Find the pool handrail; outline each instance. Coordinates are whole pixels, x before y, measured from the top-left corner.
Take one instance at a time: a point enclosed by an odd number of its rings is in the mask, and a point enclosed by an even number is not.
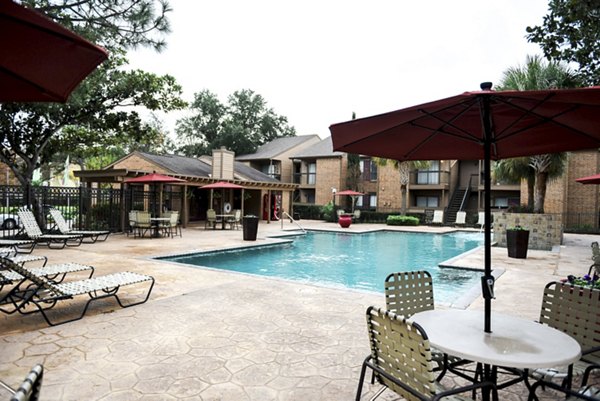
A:
[[[304,234],[307,231],[290,215],[287,212],[283,211],[282,214],[281,223],[281,227],[283,230],[283,222],[284,218],[289,218],[290,222],[296,224]]]

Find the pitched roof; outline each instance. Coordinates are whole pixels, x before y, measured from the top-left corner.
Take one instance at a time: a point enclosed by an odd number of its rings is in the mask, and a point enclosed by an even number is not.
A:
[[[259,147],[255,153],[237,156],[236,160],[244,161],[255,160],[267,160],[275,158],[282,153],[287,151],[309,140],[314,139],[318,135],[301,135],[303,136],[285,137],[277,138],[270,142]]]
[[[199,176],[204,176],[208,177],[212,172],[212,166],[209,164],[199,159],[195,158],[176,155],[159,155],[141,152],[137,152],[141,156],[162,167],[176,174]]]
[[[312,158],[339,157],[343,156],[345,154],[343,152],[333,151],[332,138],[328,137],[319,142],[314,145],[308,147],[301,150],[289,158],[293,159]]]
[[[279,181],[266,174],[265,174],[258,170],[237,161],[234,161],[234,178],[240,180],[250,181],[269,182],[273,182],[277,183],[281,181]],[[202,156],[201,160],[206,162],[207,164],[212,165],[212,156]]]

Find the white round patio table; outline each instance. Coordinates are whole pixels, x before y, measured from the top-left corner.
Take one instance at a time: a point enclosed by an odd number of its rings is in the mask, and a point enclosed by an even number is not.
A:
[[[522,369],[545,368],[571,364],[581,357],[581,348],[578,342],[568,335],[549,326],[525,319],[493,312],[491,318],[492,333],[485,333],[483,328],[484,322],[484,312],[467,310],[432,310],[415,314],[409,319],[422,327],[426,333],[432,346],[448,354],[489,365]]]

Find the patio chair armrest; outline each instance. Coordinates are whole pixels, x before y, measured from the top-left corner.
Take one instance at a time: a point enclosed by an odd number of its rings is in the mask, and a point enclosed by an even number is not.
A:
[[[593,353],[600,351],[600,346],[596,346],[596,347],[589,348],[584,350],[582,350],[582,356]]]
[[[600,370],[600,365],[596,364],[593,364],[585,368],[584,374],[582,380],[582,386],[586,386],[590,375],[592,372],[593,371],[597,369]]]
[[[467,386],[446,390],[440,393],[435,395],[432,399],[432,401],[437,401],[449,396],[454,395],[461,393],[478,389],[489,388],[492,390],[492,401],[498,401],[498,397],[497,388],[495,384],[486,380],[485,382],[481,382],[472,384]]]
[[[531,386],[529,400],[535,400],[538,398],[535,394],[536,390],[540,387],[545,388],[543,387],[547,387],[571,397],[578,399],[592,401],[597,401],[598,398],[591,396],[586,395],[570,389],[568,389],[558,384],[551,381],[539,380]]]

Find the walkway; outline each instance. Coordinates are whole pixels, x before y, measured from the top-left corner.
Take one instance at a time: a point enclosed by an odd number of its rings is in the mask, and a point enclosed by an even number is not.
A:
[[[49,329],[38,316],[0,316],[0,379],[16,386],[34,363],[44,363],[45,370],[42,400],[261,400],[353,400],[361,362],[369,352],[364,315],[367,305],[384,305],[383,295],[327,288],[205,269],[196,269],[150,259],[151,256],[273,242],[265,236],[281,232],[281,223],[260,224],[257,242],[243,242],[241,231],[215,231],[192,227],[183,231],[183,238],[135,239],[113,234],[106,242],[58,251],[39,248],[36,253],[48,255],[51,263],[75,261],[96,266],[98,275],[127,269],[153,275],[157,282],[150,302],[128,309],[113,309],[111,305],[96,305],[83,320]],[[533,319],[537,318],[543,285],[568,274],[587,271],[591,256],[590,243],[600,237],[565,235],[565,245],[557,252],[531,251],[526,260],[507,259],[505,249],[493,249],[493,267],[506,270],[497,282],[495,309]],[[476,251],[453,263],[466,266],[481,266],[482,252]],[[315,229],[333,229],[335,224],[302,220],[302,226]],[[521,400],[522,390],[517,386],[514,393],[503,392],[501,400]],[[381,225],[354,224],[349,231],[380,229]],[[481,309],[481,303],[476,300],[469,308]],[[397,399],[387,391],[381,399]],[[443,231],[447,228],[423,228],[418,230]],[[283,229],[294,229],[288,221]],[[7,396],[0,389],[0,398]]]

